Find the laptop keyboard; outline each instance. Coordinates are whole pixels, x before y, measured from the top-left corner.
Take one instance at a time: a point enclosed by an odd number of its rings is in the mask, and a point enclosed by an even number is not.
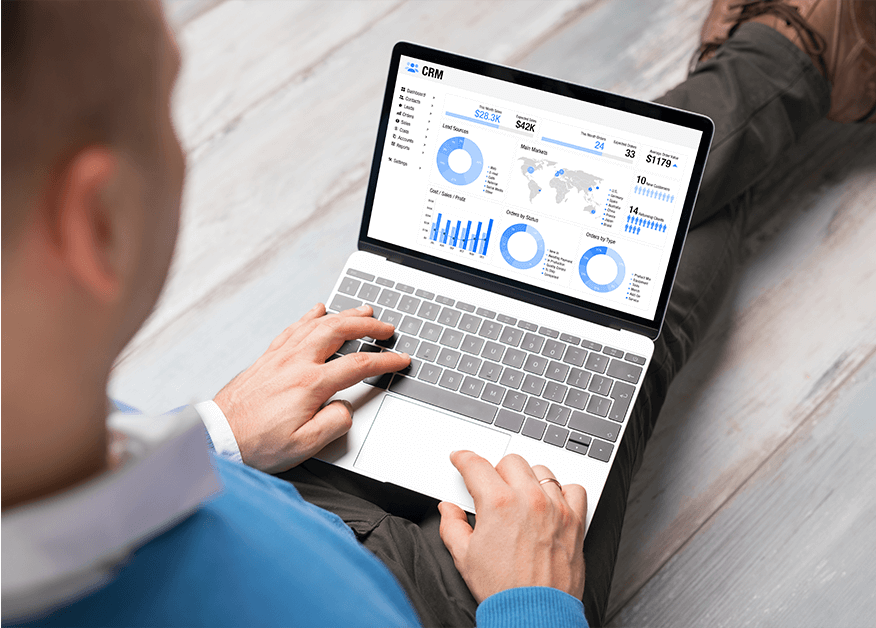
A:
[[[355,340],[346,342],[332,359],[354,352],[395,351],[411,355],[411,366],[401,371],[366,379],[368,384],[429,404],[607,463],[645,364],[645,358],[568,334],[350,268],[327,308],[336,312],[368,304],[374,309],[374,317],[396,326],[396,332],[389,340]]]

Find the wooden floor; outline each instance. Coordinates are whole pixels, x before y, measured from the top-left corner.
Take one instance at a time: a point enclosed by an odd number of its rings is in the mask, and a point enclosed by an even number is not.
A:
[[[816,126],[757,191],[758,209],[745,244],[746,259],[722,316],[672,390],[631,493],[609,610],[611,626],[873,626],[876,619],[876,332],[876,127],[854,128],[827,122]],[[327,295],[347,255],[354,250],[391,46],[405,39],[641,98],[652,99],[682,79],[709,4],[707,0],[599,0],[538,2],[269,1],[170,1],[167,5],[185,60],[174,103],[178,129],[189,154],[182,229],[171,276],[156,312],[120,358],[110,387],[113,396],[153,413],[209,397],[262,352],[278,332]]]

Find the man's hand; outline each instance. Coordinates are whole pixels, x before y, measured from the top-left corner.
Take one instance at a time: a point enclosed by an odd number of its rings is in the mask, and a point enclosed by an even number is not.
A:
[[[394,332],[394,327],[372,318],[370,305],[327,316],[323,305],[319,304],[298,321],[282,332],[254,364],[234,379],[215,396],[214,401],[224,413],[236,438],[244,463],[270,473],[287,470],[312,456],[333,440],[347,432],[352,424],[351,407],[340,400],[322,407],[332,395],[368,377],[402,369],[410,363],[409,355],[393,353],[353,353],[325,363],[345,341],[369,336],[376,339],[388,339]]]
[[[539,485],[539,480],[555,477],[545,466],[530,467],[522,457],[512,454],[504,457],[495,468],[485,459],[469,451],[458,451],[451,454],[451,461],[461,474],[478,510],[475,530],[470,527],[463,510],[445,501],[438,505],[441,513],[440,536],[452,555],[455,564],[478,603],[498,592],[516,587],[537,586],[553,587],[568,593],[580,600],[583,595],[585,575],[583,551],[587,505],[586,491],[578,484],[567,484],[561,488],[551,482]]]

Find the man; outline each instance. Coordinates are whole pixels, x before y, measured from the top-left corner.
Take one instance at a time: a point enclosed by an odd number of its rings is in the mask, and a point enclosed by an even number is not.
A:
[[[343,341],[361,336],[387,338],[393,327],[372,319],[368,308],[327,316],[320,304],[281,334],[260,359],[210,401],[171,418],[144,420],[114,416],[107,431],[105,387],[114,359],[146,318],[163,285],[176,234],[184,160],[170,120],[169,99],[179,58],[158,4],[134,3],[3,3],[3,357],[3,621],[65,625],[176,624],[433,625],[586,625],[582,604],[593,623],[602,622],[629,484],[670,383],[708,325],[732,276],[746,208],[742,195],[807,127],[827,113],[844,120],[872,117],[876,98],[876,3],[797,2],[715,3],[703,64],[662,101],[705,113],[717,122],[712,157],[655,357],[588,536],[583,543],[586,496],[581,486],[553,484],[551,471],[509,455],[495,467],[469,451],[452,456],[479,510],[475,529],[457,506],[440,504],[440,538],[435,504],[404,492],[403,499],[308,458],[351,426],[350,408],[340,402],[322,406],[334,392],[370,375],[404,368],[409,357],[392,353],[351,355],[325,363]],[[201,417],[221,457],[206,454]],[[827,80],[848,97],[832,102]],[[399,518],[386,510],[412,510]],[[284,481],[263,473],[283,472]]]

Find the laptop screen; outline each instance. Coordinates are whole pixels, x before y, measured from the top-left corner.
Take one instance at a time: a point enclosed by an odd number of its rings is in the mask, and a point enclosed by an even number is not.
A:
[[[438,57],[408,44],[399,44],[394,55],[363,230],[366,239],[391,244],[392,248],[466,269],[509,285],[526,286],[534,295],[550,294],[592,310],[618,314],[622,319],[659,325],[668,293],[684,238],[711,135],[711,124],[704,118],[445,54]],[[671,119],[677,114],[698,119],[700,128]]]

